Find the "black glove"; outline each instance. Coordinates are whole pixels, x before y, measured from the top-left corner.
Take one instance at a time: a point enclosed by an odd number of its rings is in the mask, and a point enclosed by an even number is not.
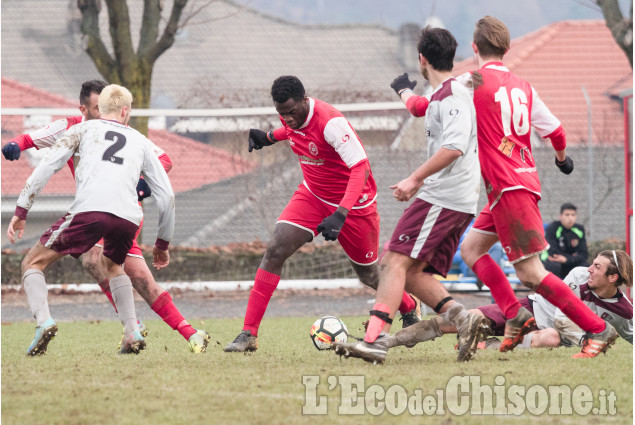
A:
[[[254,149],[258,150],[265,146],[269,146],[275,144],[267,138],[267,133],[261,130],[255,129],[250,129],[248,141],[249,145],[249,153]]]
[[[11,161],[19,159],[21,152],[19,147],[17,143],[15,142],[10,142],[8,143],[2,147],[2,153],[6,159]]]
[[[555,163],[562,173],[569,175],[574,169],[574,164],[572,159],[568,156],[566,156],[564,161],[560,162],[556,157],[555,162]]]
[[[398,96],[402,90],[407,89],[414,89],[418,81],[410,81],[406,72],[393,80],[391,86]]]
[[[327,241],[335,241],[338,237],[341,229],[344,223],[346,217],[341,213],[336,211],[331,215],[325,218],[317,227],[317,231],[322,234]]]
[[[136,189],[138,196],[138,200],[139,202],[148,197],[152,195],[152,194],[151,190],[146,181],[142,178],[141,178],[138,183]]]

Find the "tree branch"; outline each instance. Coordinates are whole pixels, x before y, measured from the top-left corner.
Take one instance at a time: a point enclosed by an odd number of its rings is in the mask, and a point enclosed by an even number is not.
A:
[[[151,51],[156,44],[159,32],[158,30],[162,7],[162,2],[159,0],[144,0],[144,5],[142,23],[140,34],[140,40],[137,52],[139,56],[146,57]]]
[[[99,0],[78,0],[77,4],[82,16],[81,27],[81,31],[87,39],[85,51],[90,56],[101,75],[109,82],[115,83],[119,81],[116,71],[116,64],[106,48],[101,38],[99,31],[99,15],[100,9],[99,4]]]
[[[618,4],[617,0],[596,0],[596,2],[601,8],[607,26],[610,30],[616,42],[625,53],[629,60],[632,69],[633,66],[633,44],[632,21],[632,5],[631,3],[630,18],[626,18],[623,16]]]
[[[149,60],[153,62],[164,52],[170,47],[171,47],[174,41],[175,35],[178,29],[178,25],[182,12],[188,1],[189,0],[174,0],[173,6],[169,20],[160,39],[154,47],[150,55]]]
[[[121,80],[125,80],[124,75],[128,74],[134,70],[136,63],[136,55],[133,48],[130,30],[130,23],[128,7],[125,0],[105,0],[108,10],[111,40],[113,45],[114,55],[118,66],[117,71]]]

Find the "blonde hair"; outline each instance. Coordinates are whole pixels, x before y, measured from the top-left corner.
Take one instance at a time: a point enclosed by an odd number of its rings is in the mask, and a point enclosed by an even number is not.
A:
[[[98,100],[98,107],[101,115],[116,113],[118,113],[125,107],[130,108],[133,100],[132,95],[128,89],[122,86],[114,84],[112,84],[105,87],[100,94]]]
[[[633,284],[633,264],[632,260],[626,252],[618,249],[614,250],[604,250],[597,255],[609,259],[609,264],[607,268],[607,276],[611,274],[618,274],[618,279],[615,285],[624,285],[630,288]]]
[[[475,31],[473,37],[473,43],[477,46],[480,56],[484,58],[493,57],[498,57],[502,58],[509,49],[511,44],[510,35],[508,29],[502,21],[488,15],[482,18],[477,22]]]

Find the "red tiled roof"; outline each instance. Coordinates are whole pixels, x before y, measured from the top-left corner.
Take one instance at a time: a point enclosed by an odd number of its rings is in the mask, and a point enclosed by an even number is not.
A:
[[[552,112],[560,119],[567,134],[567,143],[574,144],[586,141],[588,135],[587,118],[587,106],[581,87],[585,87],[591,101],[593,126],[593,142],[622,143],[624,138],[623,121],[623,114],[620,101],[610,98],[619,94],[623,89],[632,88],[633,75],[632,69],[626,56],[616,43],[603,20],[580,20],[578,21],[562,21],[543,27],[538,30],[513,40],[510,51],[505,55],[504,62],[507,67],[518,76],[529,81]],[[454,67],[454,74],[458,75],[477,68],[475,57],[459,62]]]
[[[225,179],[252,170],[255,165],[227,152],[163,130],[149,130],[148,137],[169,155],[174,166],[169,174],[175,193],[193,189]],[[76,108],[78,103],[13,80],[2,78],[2,107],[29,107]],[[2,159],[1,187],[3,196],[17,196],[25,183],[34,169],[24,156],[17,161],[7,161]],[[69,170],[62,170],[54,175],[43,191],[42,195],[57,195],[66,194],[71,195],[75,193],[75,184]],[[2,116],[2,145],[13,137],[24,132],[24,116]],[[52,119],[64,118],[58,115]]]

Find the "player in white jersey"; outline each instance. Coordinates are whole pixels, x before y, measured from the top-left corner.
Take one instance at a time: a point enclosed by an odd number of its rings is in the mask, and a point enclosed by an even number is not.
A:
[[[156,314],[173,329],[179,332],[188,344],[190,351],[197,353],[205,352],[210,339],[207,331],[194,329],[183,316],[174,303],[169,293],[157,284],[144,258],[136,237],[124,261],[124,270],[131,279],[133,286]],[[75,125],[90,120],[99,119],[98,96],[107,84],[99,80],[89,80],[82,84],[79,97],[81,116],[71,116],[55,121],[43,128],[14,137],[1,149],[5,159],[12,161],[20,158],[21,151],[32,148],[39,149],[48,148],[65,135],[66,131]],[[102,244],[99,242],[81,257],[83,267],[97,282],[111,303],[115,307],[108,280],[99,258]],[[163,150],[147,139],[166,172],[169,172],[172,167],[171,159]],[[142,177],[137,184],[138,202],[151,195],[151,191]],[[67,164],[74,177],[74,165],[72,157]],[[147,336],[147,329],[143,323],[139,322],[142,335]],[[136,233],[138,237],[143,222]]]
[[[427,108],[426,127],[428,159],[407,178],[392,186],[394,197],[399,201],[409,201],[416,193],[416,199],[405,211],[394,231],[384,258],[378,291],[364,340],[354,343],[334,343],[335,353],[346,356],[358,357],[373,363],[383,363],[387,353],[386,343],[400,295],[404,288],[432,306],[446,305],[451,322],[459,329],[460,338],[459,361],[468,361],[476,351],[477,343],[486,336],[487,327],[482,316],[468,313],[463,306],[452,299],[433,274],[447,276],[461,236],[475,215],[480,187],[475,109],[467,89],[453,78],[451,73],[457,43],[451,33],[444,29],[427,27],[422,30],[418,45],[421,72],[434,89]],[[416,82],[409,81],[406,73],[390,84],[407,106]]]
[[[168,245],[173,233],[175,208],[173,191],[166,173],[145,136],[126,125],[130,117],[132,96],[128,90],[118,85],[110,85],[103,89],[98,101],[101,118],[73,126],[53,145],[29,178],[18,200],[15,214],[6,233],[13,244],[16,237],[21,238],[25,228],[27,214],[37,196],[55,172],[59,171],[69,159],[73,158],[75,167],[76,195],[68,213],[47,230],[37,244],[30,250],[22,264],[24,288],[29,305],[37,322],[35,336],[27,351],[28,355],[45,354],[49,342],[57,332],[57,326],[50,314],[47,301],[47,289],[43,271],[51,264],[68,254],[77,258],[93,247],[96,242],[103,238],[104,242],[100,260],[105,266],[117,311],[126,331],[120,353],[136,353],[145,347],[145,341],[140,333],[135,313],[131,281],[121,267],[131,246],[143,217],[136,190],[139,175],[143,175],[154,193],[159,211],[159,230],[153,253],[153,264],[158,270],[169,264]]]
[[[626,296],[619,290],[619,286],[632,287],[633,263],[627,253],[621,250],[606,250],[599,253],[590,267],[576,267],[563,279],[578,297],[597,315],[612,325],[623,339],[633,344],[633,306]],[[520,348],[550,348],[562,345],[566,346],[581,345],[585,343],[583,330],[569,319],[563,312],[538,294],[533,294],[519,300],[520,304],[531,312],[535,318],[537,330],[529,332],[518,346]],[[429,320],[424,320],[409,328],[397,332],[387,344],[391,347],[403,345],[411,347],[420,342],[428,341],[449,333],[456,333],[457,329],[442,316],[438,316]],[[506,318],[499,306],[494,303],[471,310],[474,313],[482,315],[490,321],[491,335],[504,336]],[[490,338],[482,348],[498,348],[501,342],[495,338]]]

